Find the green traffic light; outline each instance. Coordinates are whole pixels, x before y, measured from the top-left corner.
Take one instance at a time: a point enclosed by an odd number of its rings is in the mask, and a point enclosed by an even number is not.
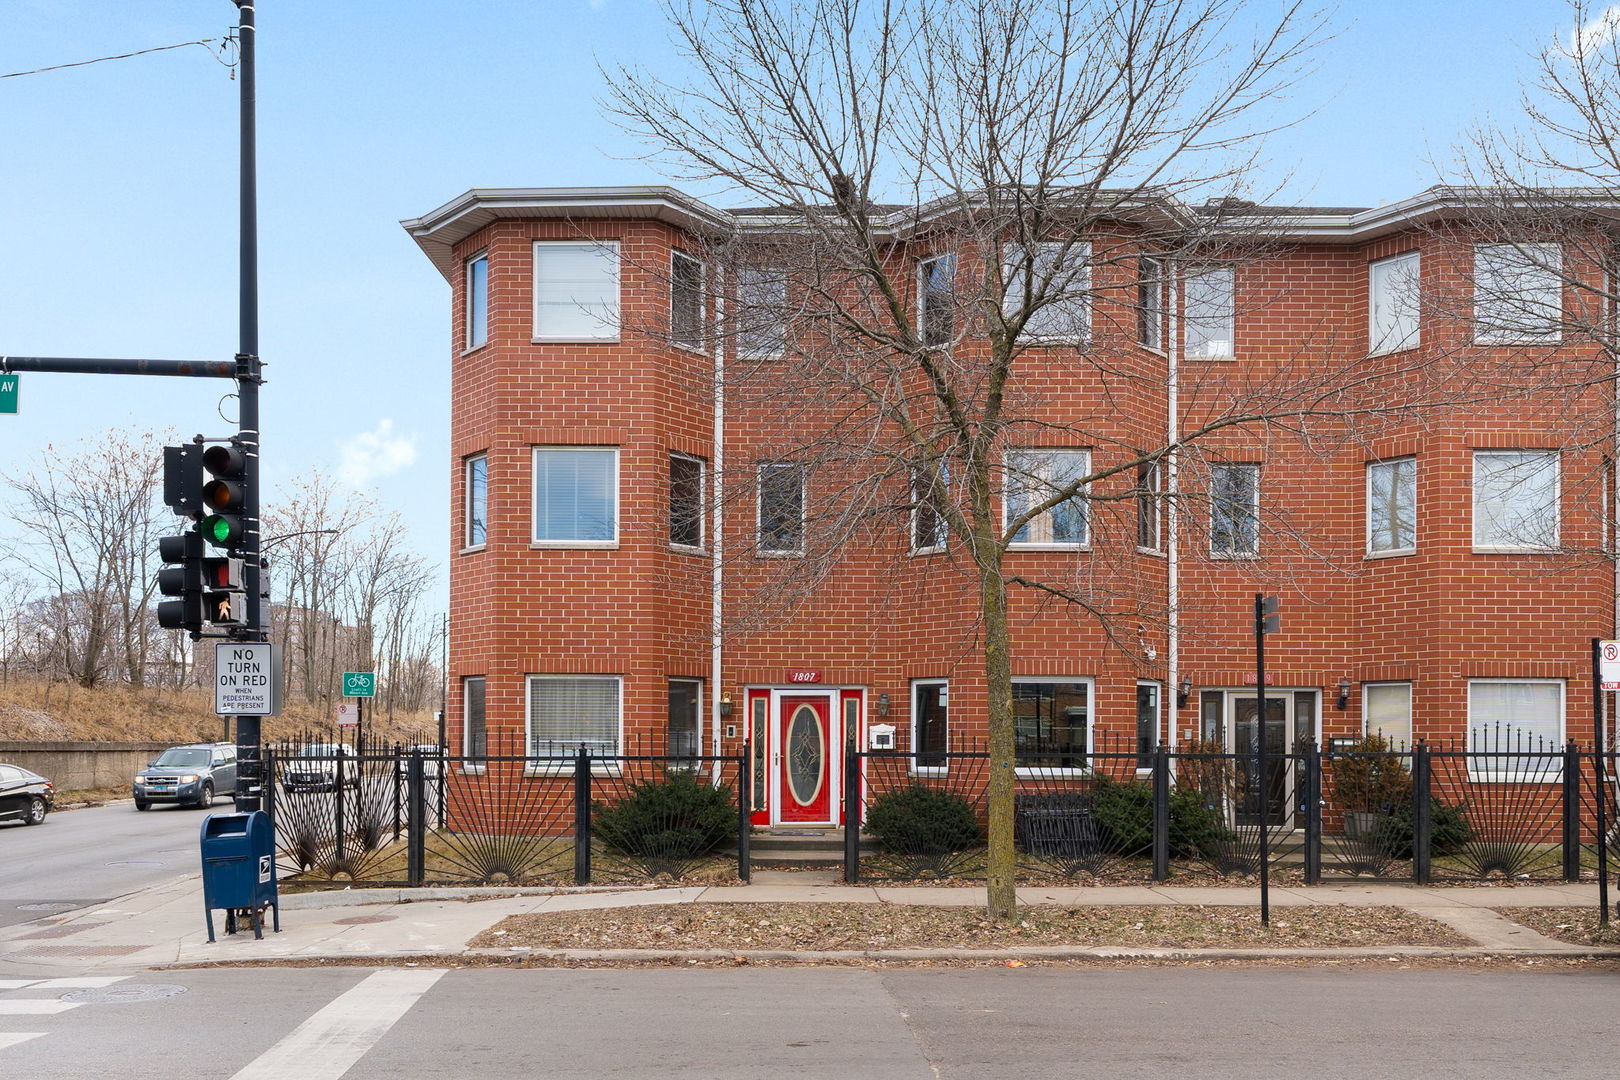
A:
[[[241,536],[241,524],[239,519],[223,515],[211,515],[202,521],[200,530],[205,538],[213,545],[219,547],[232,547],[239,541]]]

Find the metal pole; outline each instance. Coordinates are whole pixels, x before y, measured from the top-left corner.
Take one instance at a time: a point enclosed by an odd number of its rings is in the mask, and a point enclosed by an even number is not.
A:
[[[1168,880],[1170,873],[1170,777],[1168,748],[1161,742],[1155,750],[1153,756],[1152,793],[1152,881]]]
[[[1267,819],[1269,815],[1266,743],[1266,712],[1264,647],[1265,627],[1264,596],[1257,592],[1254,597],[1255,642],[1256,650],[1256,782],[1258,798],[1261,919],[1263,926],[1269,926],[1269,864]]]
[[[1607,785],[1604,758],[1606,746],[1603,736],[1603,694],[1601,674],[1600,639],[1593,637],[1591,641],[1592,656],[1591,661],[1592,695],[1594,722],[1594,777],[1595,781],[1600,925],[1606,927],[1609,923],[1608,898],[1607,801]]]
[[[738,878],[746,883],[751,881],[751,822],[749,805],[751,754],[751,743],[745,739],[738,762],[737,797],[738,820],[737,824]]]
[[[844,880],[846,884],[857,884],[859,880],[859,849],[861,822],[860,759],[857,744],[851,739],[846,742],[844,769],[844,822]]]
[[[241,637],[252,642],[268,642],[263,612],[260,555],[260,446],[258,389],[260,380],[258,317],[258,257],[256,191],[256,35],[253,4],[247,0],[233,0],[239,12],[238,28],[240,101],[239,176],[239,347],[235,361],[239,412],[238,436],[245,459],[245,532],[242,545],[247,624]],[[239,807],[243,812],[259,809],[262,797],[261,716],[240,716],[237,722],[237,752],[240,774],[245,781]]]

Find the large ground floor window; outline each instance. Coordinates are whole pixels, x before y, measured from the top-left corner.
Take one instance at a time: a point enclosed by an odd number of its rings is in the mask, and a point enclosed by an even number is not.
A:
[[[620,676],[574,675],[530,675],[527,680],[527,743],[530,755],[537,757],[562,757],[571,755],[583,748],[592,755],[600,757],[617,755],[621,744],[622,722],[622,680]]]
[[[1089,766],[1090,746],[1090,706],[1091,688],[1089,680],[1055,680],[1021,678],[1013,680],[1012,703],[1015,728],[1016,761],[1018,768],[1083,770]]]
[[[1560,754],[1564,739],[1564,684],[1562,680],[1474,679],[1468,683],[1468,747],[1469,757],[1469,778],[1486,781],[1526,780],[1552,782],[1561,775]]]

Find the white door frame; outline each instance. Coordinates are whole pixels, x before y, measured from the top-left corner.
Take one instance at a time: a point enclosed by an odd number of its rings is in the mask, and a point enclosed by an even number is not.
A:
[[[831,825],[836,823],[842,808],[843,769],[838,765],[842,754],[843,724],[839,688],[819,685],[774,688],[770,690],[767,723],[770,742],[767,765],[770,771],[768,788],[769,806],[769,824],[773,827],[802,825],[806,826]],[[781,816],[783,805],[781,754],[785,727],[781,704],[784,697],[813,697],[826,699],[827,729],[825,733],[829,792],[828,819],[823,822],[784,821]]]

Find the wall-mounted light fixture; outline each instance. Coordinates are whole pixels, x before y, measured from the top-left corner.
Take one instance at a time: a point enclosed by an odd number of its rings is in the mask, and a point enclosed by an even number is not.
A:
[[[1337,697],[1336,706],[1339,711],[1343,711],[1347,708],[1351,687],[1348,679],[1342,677],[1337,684]]]
[[[1184,677],[1180,682],[1177,688],[1176,701],[1178,709],[1185,708],[1189,701],[1192,688],[1191,680]]]
[[[729,695],[723,696],[719,704],[719,715],[723,717],[728,717],[732,715],[734,708],[733,703]]]
[[[888,717],[890,710],[890,698],[888,692],[883,692],[878,695],[877,706],[877,715],[880,717]]]

